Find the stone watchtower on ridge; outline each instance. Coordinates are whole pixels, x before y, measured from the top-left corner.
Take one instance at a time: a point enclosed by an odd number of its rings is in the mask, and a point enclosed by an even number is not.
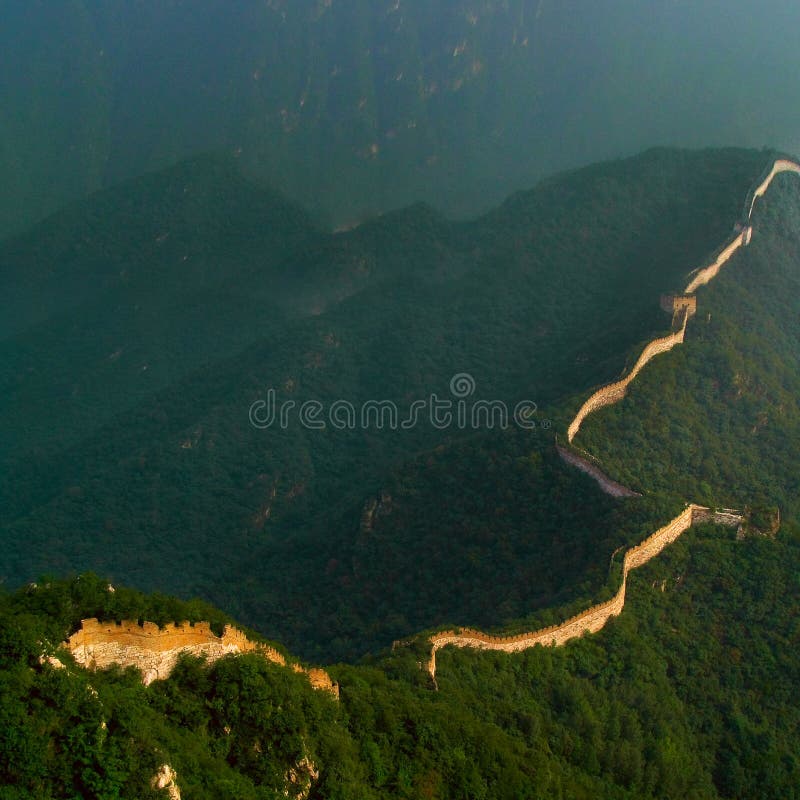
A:
[[[697,308],[697,299],[695,295],[681,294],[662,294],[660,298],[660,305],[663,311],[672,314],[673,324],[674,327],[676,320],[682,320],[682,315],[685,310],[687,319],[696,314]]]

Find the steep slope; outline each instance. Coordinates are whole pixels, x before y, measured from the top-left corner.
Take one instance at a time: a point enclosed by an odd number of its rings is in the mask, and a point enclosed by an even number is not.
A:
[[[670,497],[621,504],[601,493],[594,483],[560,461],[545,430],[476,435],[426,452],[391,473],[364,502],[315,520],[302,541],[256,543],[249,556],[256,568],[241,558],[225,573],[229,583],[220,582],[219,596],[224,606],[258,625],[269,619],[269,631],[294,649],[313,659],[353,658],[424,629],[448,624],[479,625],[514,632],[559,621],[561,614],[579,611],[616,590],[617,574],[611,554],[638,542],[681,507]],[[265,572],[273,576],[268,583],[259,577]]]
[[[625,604],[627,579],[631,570],[641,567],[697,522],[707,520],[737,528],[739,537],[750,531],[774,537],[780,527],[780,509],[758,503],[754,508],[741,511],[724,508],[716,510],[688,503],[682,513],[624,554],[619,585],[612,599],[597,604],[558,624],[509,636],[496,635],[473,629],[460,629],[438,632],[430,637],[431,652],[427,668],[435,681],[437,650],[449,646],[518,652],[543,644],[562,645],[586,633],[599,631],[614,617],[621,613]],[[642,496],[608,477],[595,459],[580,454],[572,446],[583,422],[600,409],[618,403],[626,397],[628,390],[652,359],[684,343],[688,319],[697,312],[697,299],[692,293],[714,280],[723,268],[752,241],[755,204],[764,196],[778,176],[800,175],[800,162],[788,156],[773,158],[747,195],[742,216],[734,228],[735,233],[705,264],[690,273],[690,281],[682,295],[662,295],[661,305],[673,313],[673,334],[655,339],[648,343],[624,378],[606,385],[595,391],[580,407],[567,428],[567,447],[556,443],[557,454],[566,462],[593,478],[604,492],[614,497]]]
[[[600,6],[544,0],[453,0],[435,4],[420,0],[352,0],[291,0],[149,4],[128,0],[112,4],[81,0],[62,5],[5,0],[0,43],[0,238],[90,192],[208,150],[237,153],[250,172],[285,191],[304,205],[324,209],[338,225],[423,199],[451,213],[475,214],[550,172],[635,151],[658,141],[693,147],[733,141],[756,147],[767,141],[792,149],[800,144],[795,109],[800,93],[791,77],[800,67],[791,34],[799,20],[793,4],[770,0],[759,15],[735,13],[721,0],[698,5],[654,0],[646,6],[630,0]]]
[[[279,196],[242,179],[235,162],[207,156],[97,194],[87,202],[55,216],[0,248],[0,326],[0,415],[5,423],[0,430],[0,466],[16,483],[2,499],[9,515],[30,499],[19,486],[33,481],[45,487],[69,466],[74,447],[110,421],[188,375],[283,330],[291,319],[315,314],[399,269],[389,258],[376,259],[385,225],[392,229],[395,258],[402,255],[410,233],[401,214],[370,226],[356,236],[324,236],[312,225],[308,215]],[[417,208],[407,213],[427,227],[438,242],[447,243],[449,225],[428,210]],[[430,253],[423,243],[415,249],[415,268],[430,269]]]
[[[238,796],[499,797],[739,798],[793,796],[800,772],[794,729],[800,716],[795,688],[798,677],[794,652],[800,559],[791,484],[780,465],[796,463],[791,407],[774,380],[794,377],[793,362],[780,357],[795,349],[793,295],[800,193],[794,184],[780,179],[758,208],[754,245],[737,253],[700,293],[700,312],[689,325],[684,343],[641,369],[619,402],[583,419],[581,443],[613,414],[637,412],[649,431],[655,398],[642,411],[635,401],[653,371],[674,369],[677,354],[692,353],[691,333],[712,325],[703,305],[715,287],[731,280],[719,308],[728,340],[697,337],[706,358],[691,366],[720,382],[723,368],[736,362],[736,394],[715,405],[698,392],[692,411],[725,419],[741,453],[731,471],[749,459],[764,474],[744,473],[735,487],[751,492],[768,489],[744,538],[707,523],[685,533],[688,524],[717,518],[707,510],[690,507],[648,541],[625,552],[622,590],[627,612],[617,619],[620,594],[599,609],[618,604],[601,626],[576,618],[575,625],[601,631],[566,648],[531,648],[517,636],[506,640],[514,653],[474,654],[441,649],[438,692],[425,691],[425,641],[412,642],[363,666],[340,666],[330,671],[340,688],[338,705],[327,692],[314,693],[305,679],[259,655],[230,655],[209,665],[185,657],[144,691],[139,672],[101,671],[88,676],[55,647],[89,615],[105,620],[152,619],[166,627],[83,623],[83,631],[109,637],[198,638],[216,643],[227,617],[204,605],[138,594],[87,575],[69,584],[52,582],[0,598],[0,679],[4,724],[0,729],[0,766],[10,795],[44,791],[53,796],[153,795],[166,783],[197,798],[232,791]],[[501,611],[515,618],[512,563],[525,583],[540,579],[542,596],[570,600],[563,576],[550,574],[556,564],[587,577],[579,589],[596,593],[604,569],[589,569],[584,556],[628,540],[643,519],[666,510],[672,486],[663,484],[623,503],[601,492],[595,481],[561,461],[544,436],[514,430],[458,436],[401,467],[361,509],[355,546],[342,554],[373,596],[380,580],[402,587],[405,570],[418,572],[447,593],[469,586],[445,573],[465,569],[479,584],[509,584],[513,590]],[[751,437],[775,418],[781,423],[766,445],[743,437],[754,407],[749,392],[761,403]],[[790,524],[777,531],[768,503],[788,499]],[[534,566],[528,531],[554,548]],[[419,556],[437,537],[451,552],[448,558]],[[344,615],[358,610],[341,579],[337,588]],[[554,526],[570,531],[572,553],[564,551]],[[325,531],[345,542],[348,511],[339,526]],[[211,619],[211,626],[170,626],[183,619]],[[764,304],[761,314],[746,314],[754,296]],[[325,584],[308,581],[299,591],[327,591]],[[723,488],[707,483],[699,486],[717,499]],[[579,540],[573,535],[593,522],[598,528]],[[613,555],[606,588],[616,583]],[[658,397],[670,415],[677,403]],[[435,592],[423,600],[437,610]],[[394,611],[403,589],[388,601]],[[121,652],[124,664],[140,657]],[[601,466],[615,473],[611,456]],[[673,542],[659,559],[647,559]]]

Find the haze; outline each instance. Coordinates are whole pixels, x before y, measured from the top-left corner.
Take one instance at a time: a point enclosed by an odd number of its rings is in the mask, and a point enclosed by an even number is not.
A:
[[[473,215],[551,172],[661,144],[768,146],[800,151],[800,47],[800,5],[789,0],[768,0],[757,7],[741,0],[602,0],[598,2],[539,0],[350,0],[302,0],[104,3],[93,0],[39,4],[7,0],[0,15],[0,180],[5,189],[0,207],[0,235],[9,233],[94,190],[204,150],[232,153],[250,174],[299,200],[331,225],[349,224],[384,210],[423,199],[452,215]]]

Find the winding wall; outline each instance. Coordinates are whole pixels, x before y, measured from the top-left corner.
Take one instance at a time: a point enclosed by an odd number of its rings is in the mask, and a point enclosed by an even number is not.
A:
[[[752,216],[756,200],[765,194],[775,176],[783,172],[792,172],[800,175],[800,164],[786,158],[778,158],[748,195],[749,201],[746,202],[746,218],[737,225],[738,230],[732,239],[728,241],[714,257],[710,264],[691,273],[692,277],[684,292],[687,296],[694,293],[698,287],[706,284],[716,276],[724,265],[740,248],[749,244],[752,238],[753,230],[751,224]],[[570,444],[578,432],[584,419],[590,414],[601,407],[615,403],[624,398],[627,387],[652,357],[666,351],[683,342],[688,316],[684,314],[681,329],[669,336],[656,339],[647,345],[637,361],[631,373],[622,380],[614,382],[602,387],[590,396],[580,408],[568,429],[567,437]]]
[[[657,355],[670,350],[675,346],[683,342],[689,314],[684,310],[679,330],[667,336],[655,339],[648,343],[637,360],[631,372],[624,379],[603,386],[591,395],[583,404],[568,428],[567,437],[570,444],[579,430],[582,423],[587,416],[602,407],[613,404],[624,398],[628,386],[651,359]]]
[[[610,618],[620,614],[624,606],[628,574],[657,555],[693,524],[710,520],[722,525],[739,526],[743,520],[742,515],[730,509],[714,512],[705,507],[689,504],[679,515],[639,544],[626,552],[623,562],[623,575],[621,585],[612,599],[594,606],[558,625],[519,635],[506,637],[493,636],[473,629],[462,629],[440,632],[430,637],[431,653],[427,668],[434,680],[436,669],[436,652],[443,647],[450,646],[509,652],[518,652],[538,645],[559,646],[586,633],[599,631]],[[788,159],[778,158],[750,192],[745,203],[745,219],[737,225],[737,234],[722,247],[710,264],[695,271],[685,291],[686,296],[714,278],[723,266],[739,248],[749,244],[752,237],[751,220],[756,200],[764,195],[776,175],[786,171],[800,174],[800,164]],[[668,336],[655,339],[645,347],[631,371],[624,379],[609,384],[597,390],[583,404],[568,428],[568,442],[572,442],[586,417],[598,409],[617,402],[624,397],[628,386],[653,357],[683,343],[689,314],[684,308],[680,329]],[[595,478],[605,493],[620,497],[637,494],[609,478],[597,467],[568,449],[556,445],[562,459]]]
[[[509,652],[518,652],[538,645],[547,646],[559,646],[588,632],[593,633],[603,628],[609,619],[620,614],[624,608],[628,573],[643,565],[657,555],[693,524],[712,520],[720,524],[739,527],[743,519],[741,515],[727,510],[723,513],[716,513],[706,507],[690,504],[675,518],[640,543],[627,551],[623,560],[623,574],[621,584],[613,598],[588,609],[558,625],[551,626],[532,632],[507,637],[495,636],[471,629],[460,629],[441,632],[431,636],[431,655],[427,667],[431,676],[435,678],[436,666],[436,652],[443,647],[450,646]]]
[[[751,220],[756,200],[765,194],[775,176],[780,173],[785,172],[793,172],[800,175],[800,164],[790,159],[783,158],[779,158],[774,161],[771,169],[758,186],[753,190],[753,194],[747,216],[747,222]]]
[[[751,191],[745,204],[745,212],[743,220],[738,224],[739,231],[730,241],[725,244],[710,264],[691,273],[692,279],[685,289],[685,294],[691,294],[714,278],[722,267],[738,249],[749,244],[751,240],[753,230],[751,224],[756,201],[765,194],[776,175],[785,172],[791,172],[800,174],[800,165],[788,159],[779,158],[774,161],[763,177]]]

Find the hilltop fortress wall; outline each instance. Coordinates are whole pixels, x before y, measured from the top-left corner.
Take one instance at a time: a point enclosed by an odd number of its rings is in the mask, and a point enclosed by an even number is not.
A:
[[[784,172],[793,172],[800,175],[800,164],[788,158],[778,158],[774,162],[771,168],[753,191],[749,206],[747,213],[747,222],[751,220],[756,200],[764,195],[770,186],[772,181],[777,174]]]
[[[752,234],[752,228],[748,225],[735,235],[720,251],[709,265],[696,271],[692,279],[685,289],[686,294],[691,294],[700,286],[706,284],[716,276],[722,267],[740,247],[745,246],[750,242]]]
[[[266,644],[251,641],[243,632],[227,624],[221,637],[215,635],[207,622],[168,624],[162,628],[151,622],[144,622],[141,626],[137,621],[105,622],[93,618],[82,620],[81,628],[70,636],[65,645],[79,664],[88,669],[105,669],[115,664],[125,667],[133,666],[141,672],[143,681],[147,686],[153,681],[169,677],[182,654],[205,657],[210,664],[227,655],[256,652],[273,663],[290,667],[293,671],[306,674],[312,687],[329,691],[338,696],[338,688],[323,669],[306,669],[297,664],[288,665],[284,655]]]
[[[746,211],[744,219],[737,226],[738,232],[730,241],[725,244],[710,264],[695,271],[691,280],[685,290],[685,294],[691,294],[714,278],[725,264],[737,250],[749,244],[752,238],[753,229],[751,223],[756,200],[765,194],[775,176],[783,172],[792,172],[800,174],[800,165],[787,159],[777,159],[749,195],[745,205]]]

